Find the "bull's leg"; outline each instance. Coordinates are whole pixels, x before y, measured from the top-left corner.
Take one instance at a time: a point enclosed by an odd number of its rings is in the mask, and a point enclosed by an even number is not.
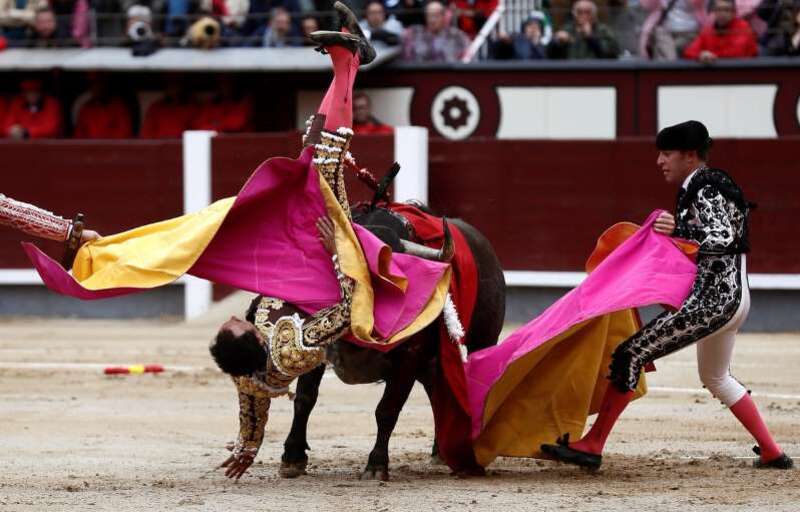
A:
[[[430,463],[433,465],[445,465],[444,461],[441,457],[439,453],[438,443],[434,434],[434,441],[432,445],[431,452],[431,456]],[[429,374],[422,378],[421,382],[429,399],[431,406],[433,406],[432,397],[432,378]]]
[[[280,476],[286,478],[294,478],[306,474],[306,468],[308,460],[306,450],[310,448],[307,443],[307,426],[310,414],[316,403],[322,378],[325,371],[325,365],[323,364],[306,374],[299,377],[296,388],[296,394],[294,400],[294,413],[291,429],[285,441],[281,465],[279,472]]]
[[[388,443],[400,413],[409,396],[415,381],[415,377],[412,365],[405,365],[403,360],[398,360],[393,366],[391,377],[386,380],[384,392],[375,412],[378,430],[375,445],[369,456],[367,465],[360,479],[379,479],[386,482],[389,478],[389,466]]]

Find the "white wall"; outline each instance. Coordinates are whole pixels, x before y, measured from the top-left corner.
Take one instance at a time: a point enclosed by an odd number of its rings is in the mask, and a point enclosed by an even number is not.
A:
[[[499,97],[501,114],[497,137],[501,139],[596,139],[607,140],[616,138],[616,110],[617,102],[615,87],[499,87],[497,91]]]
[[[730,137],[735,138],[777,138],[773,115],[773,107],[777,89],[777,85],[699,85],[697,86],[662,86],[658,88],[658,129],[692,119],[702,122],[707,126],[712,138]]]

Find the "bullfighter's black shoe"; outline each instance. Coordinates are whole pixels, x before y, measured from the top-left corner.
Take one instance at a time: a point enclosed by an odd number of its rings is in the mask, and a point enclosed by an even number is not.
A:
[[[785,470],[792,469],[794,465],[793,460],[784,453],[780,453],[782,454],[776,458],[766,462],[762,461],[760,457],[753,463],[753,466],[758,469],[778,469]],[[753,446],[753,452],[760,456],[761,452],[759,446]]]
[[[579,466],[591,470],[596,470],[602,465],[602,455],[598,455],[579,451],[569,447],[569,434],[567,433],[557,439],[556,444],[543,444],[540,448],[542,452],[556,460],[562,462]]]

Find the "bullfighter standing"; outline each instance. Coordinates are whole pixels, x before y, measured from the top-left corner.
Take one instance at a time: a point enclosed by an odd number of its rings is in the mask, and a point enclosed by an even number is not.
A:
[[[663,212],[653,228],[659,233],[691,240],[698,244],[697,273],[691,293],[679,310],[663,312],[615,350],[610,368],[610,382],[594,425],[578,442],[570,442],[566,434],[554,444],[541,445],[542,452],[557,460],[593,469],[601,465],[603,448],[616,421],[631,399],[645,364],[696,343],[699,375],[706,388],[727,406],[758,443],[754,450],[759,457],[754,464],[757,468],[790,469],[794,464],[773,439],[747,389],[730,374],[730,365],[737,331],[747,317],[750,301],[745,254],[749,252],[748,227],[749,204],[738,186],[724,171],[706,166],[712,141],[705,126],[695,120],[661,129],[657,137],[658,163],[668,184],[681,184],[676,207],[676,216]]]

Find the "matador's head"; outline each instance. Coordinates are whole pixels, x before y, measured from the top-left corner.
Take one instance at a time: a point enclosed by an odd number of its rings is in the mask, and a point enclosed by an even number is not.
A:
[[[218,367],[225,373],[234,377],[250,375],[258,371],[263,371],[266,366],[268,356],[266,346],[263,341],[263,336],[252,323],[238,318],[234,316],[223,324],[209,347],[210,352]]]

